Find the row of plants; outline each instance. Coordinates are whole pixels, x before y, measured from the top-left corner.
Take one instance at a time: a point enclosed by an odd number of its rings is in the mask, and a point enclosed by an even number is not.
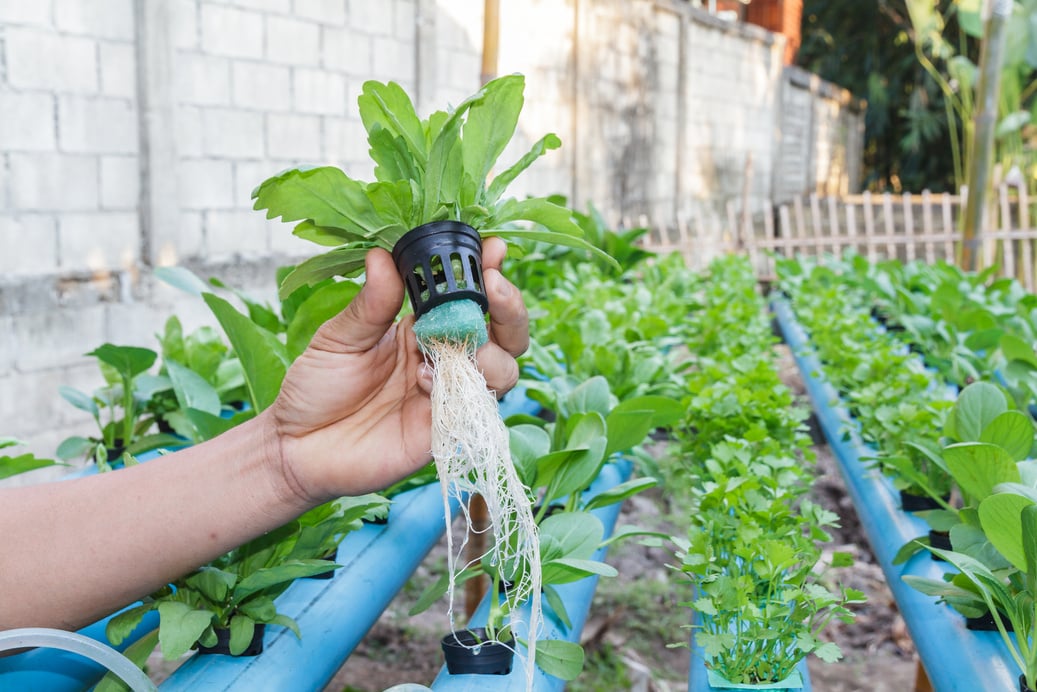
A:
[[[826,529],[837,525],[837,516],[807,498],[816,471],[805,421],[808,414],[777,375],[774,335],[750,265],[741,257],[713,261],[696,297],[696,314],[685,333],[687,384],[684,415],[675,433],[679,453],[667,471],[668,487],[686,498],[687,536],[676,537],[678,568],[695,593],[687,603],[698,616],[693,640],[703,651],[712,687],[738,685],[801,686],[796,668],[808,654],[829,662],[841,658],[839,647],[822,636],[831,620],[853,621],[852,604],[863,602],[863,593],[831,585],[829,569],[853,564],[850,555],[836,552],[827,566],[822,560],[822,545],[832,539]]]
[[[273,403],[286,371],[322,322],[343,309],[360,289],[355,276],[369,247],[392,247],[393,234],[421,221],[451,218],[460,207],[442,195],[474,196],[457,219],[486,225],[490,234],[510,236],[514,254],[523,255],[518,280],[556,272],[549,258],[537,259],[538,252],[555,253],[559,245],[580,248],[570,255],[569,267],[594,266],[603,284],[617,282],[604,274],[617,264],[606,253],[616,252],[632,262],[644,256],[628,237],[608,232],[595,214],[575,215],[553,199],[513,201],[502,197],[505,184],[557,141],[546,136],[518,163],[485,188],[480,182],[510,137],[493,116],[514,120],[521,105],[521,77],[491,83],[456,110],[418,122],[406,95],[395,85],[367,84],[360,103],[380,181],[369,184],[353,181],[336,169],[298,169],[274,176],[256,190],[257,207],[297,224],[295,234],[325,244],[342,244],[335,250],[277,273],[278,304],[263,303],[214,279],[206,282],[181,269],[158,270],[161,278],[205,300],[222,332],[206,327],[185,335],[177,317],[169,318],[156,350],[106,344],[87,355],[95,356],[105,383],[91,394],[62,389],[62,395],[96,421],[97,435],[72,437],[59,448],[61,458],[83,457],[104,473],[137,462],[139,454],[202,442],[252,417]],[[559,618],[569,619],[555,587],[587,577],[614,575],[614,569],[590,558],[606,542],[602,524],[590,511],[654,486],[654,478],[637,478],[584,501],[582,493],[609,460],[638,446],[652,429],[672,422],[678,409],[657,391],[674,385],[665,360],[649,362],[665,329],[647,311],[638,326],[644,338],[627,360],[605,362],[618,343],[600,338],[594,371],[617,375],[632,366],[634,378],[615,384],[572,361],[542,357],[555,349],[535,346],[529,362],[546,367],[526,389],[548,412],[544,417],[517,416],[508,421],[512,461],[536,521],[544,598]],[[159,627],[126,650],[141,665],[157,644],[169,660],[194,648],[204,653],[222,641],[231,655],[252,654],[266,624],[298,629],[277,607],[277,599],[295,579],[317,575],[337,566],[329,560],[341,539],[366,519],[382,518],[392,494],[436,479],[431,466],[380,497],[343,498],[327,504],[177,580],[111,620],[106,631],[112,644],[121,642],[149,611],[159,612]],[[510,618],[532,594],[517,588],[533,565],[493,551],[452,578],[455,585],[481,572],[504,591],[480,636],[510,641]],[[577,643],[539,642],[537,662],[548,673],[567,679],[579,674],[583,655]],[[461,164],[461,182],[455,186],[438,171],[435,185],[425,176],[438,159],[453,176]],[[402,205],[405,178],[412,193],[423,188],[424,202]],[[418,603],[427,608],[446,588],[440,581]],[[519,219],[540,221],[554,228],[512,226]],[[468,151],[459,134],[490,149]],[[358,204],[363,214],[349,218],[338,211]],[[636,298],[644,305],[651,298],[642,289]],[[580,223],[594,232],[586,243]],[[638,533],[627,529],[609,541]],[[405,207],[415,215],[392,216]],[[100,688],[119,685],[108,679]],[[496,135],[486,134],[491,121]],[[432,273],[437,286],[445,280]]]
[[[852,252],[840,259],[827,258],[824,264],[840,275],[844,284],[856,286],[861,291],[858,295],[875,318],[911,349],[923,354],[927,365],[938,371],[947,382],[962,387],[975,380],[996,380],[1010,392],[1021,409],[1037,401],[1037,360],[1032,345],[1037,338],[1037,296],[1027,293],[1019,282],[1010,278],[997,278],[993,267],[979,272],[967,272],[943,261],[930,265],[920,262],[870,261]]]
[[[912,269],[912,275],[939,276],[935,284],[913,283],[919,291],[888,281],[888,276],[906,274],[891,264],[876,272],[854,257],[847,263],[835,262],[807,268],[786,263],[794,279],[781,285],[792,294],[792,303],[819,355],[826,353],[832,315],[854,314],[854,320],[888,341],[906,333],[917,356],[940,367],[930,379],[951,378],[969,366],[968,383],[951,405],[941,400],[932,410],[934,417],[903,436],[881,441],[918,453],[930,469],[939,469],[953,495],[928,483],[927,491],[939,508],[916,513],[947,539],[939,548],[924,539],[910,542],[899,554],[901,562],[922,546],[951,566],[940,579],[909,575],[903,577],[911,586],[948,604],[967,618],[970,629],[997,629],[1010,657],[1020,669],[1020,690],[1033,689],[1037,668],[1033,579],[1037,557],[1029,522],[1037,518],[1034,462],[1035,428],[1030,413],[1019,410],[1019,390],[1010,390],[996,372],[1005,362],[1000,340],[1018,338],[1018,324],[1026,322],[1027,315],[1017,307],[1031,302],[1008,282],[989,282],[989,275],[966,274],[954,268]],[[822,287],[835,288],[843,297],[843,313],[799,310],[800,303],[812,305]],[[887,298],[896,297],[875,311],[892,329],[881,329],[866,312],[876,286],[885,285]],[[886,465],[896,484],[918,484],[920,475],[915,465]],[[839,360],[822,358],[826,376],[840,381]],[[860,417],[861,433],[882,426],[881,419]],[[991,295],[1012,296],[1015,308],[1006,309],[1006,300],[989,300]],[[912,304],[912,310],[892,310],[892,303]],[[923,345],[933,345],[935,357],[927,353]],[[933,306],[925,317],[926,295]],[[1028,406],[1031,397],[1022,396],[1023,406]],[[886,454],[905,454],[892,447]]]

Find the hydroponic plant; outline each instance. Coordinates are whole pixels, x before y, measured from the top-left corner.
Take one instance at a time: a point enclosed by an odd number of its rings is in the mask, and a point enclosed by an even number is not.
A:
[[[362,270],[367,252],[376,246],[391,251],[417,317],[413,331],[433,368],[432,405],[432,450],[447,509],[451,497],[462,499],[471,491],[485,498],[495,541],[491,555],[496,564],[527,564],[505,598],[517,604],[541,591],[539,536],[527,488],[520,481],[510,458],[508,433],[498,413],[497,404],[475,362],[475,350],[487,340],[480,237],[524,238],[580,248],[608,257],[585,242],[569,210],[544,197],[504,198],[507,186],[542,154],[561,145],[554,133],[543,136],[519,161],[490,178],[490,173],[514,133],[523,103],[524,77],[513,74],[493,80],[449,111],[438,111],[421,120],[406,92],[396,83],[365,82],[358,104],[375,166],[375,181],[363,182],[334,167],[294,168],[266,180],[254,191],[255,209],[267,209],[267,217],[295,223],[295,235],[334,248],[295,267],[279,287],[283,297],[301,286],[336,276],[353,276]],[[532,598],[527,679],[532,684],[536,634],[540,618],[539,598]],[[458,568],[450,545],[450,594]],[[496,642],[500,635],[491,625],[485,634]],[[514,222],[531,222],[536,226],[518,227]]]

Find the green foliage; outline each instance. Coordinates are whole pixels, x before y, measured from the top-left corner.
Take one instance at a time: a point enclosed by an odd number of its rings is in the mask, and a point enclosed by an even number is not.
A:
[[[23,473],[59,464],[55,460],[37,457],[31,453],[26,453],[15,456],[0,455],[0,480]],[[26,444],[12,437],[0,437],[0,449]]]
[[[581,228],[574,222],[570,211],[542,196],[519,200],[503,197],[506,187],[542,154],[561,145],[554,134],[544,135],[527,154],[486,183],[490,172],[513,135],[523,104],[524,77],[512,74],[491,81],[448,112],[440,111],[420,120],[408,95],[396,83],[365,82],[358,104],[375,165],[375,181],[366,183],[351,178],[339,169],[330,166],[289,169],[263,182],[253,193],[256,210],[267,210],[267,217],[296,223],[295,235],[335,248],[301,263],[281,283],[282,298],[304,285],[310,285],[335,276],[354,276],[362,270],[367,251],[375,246],[390,250],[404,233],[427,222],[448,219],[459,220],[483,234],[553,243],[585,250],[613,263],[606,255],[584,241]],[[515,222],[532,222],[533,228],[515,227]]]
[[[812,480],[810,443],[803,424],[806,414],[779,379],[774,361],[774,337],[751,269],[744,257],[715,260],[696,300],[696,318],[685,332],[688,362],[684,420],[675,429],[682,453],[669,467],[668,488],[687,496],[688,537],[676,537],[678,568],[695,593],[685,604],[697,611],[695,641],[705,651],[707,667],[731,681],[743,684],[784,680],[809,653],[833,661],[842,655],[834,644],[822,642],[819,634],[834,619],[849,622],[854,617],[848,607],[864,598],[852,589],[833,590],[823,583],[819,572],[822,543],[831,539],[825,528],[835,525],[836,516],[803,498]],[[832,567],[849,565],[849,556],[836,554]]]
[[[58,447],[57,456],[64,460],[85,457],[103,471],[110,470],[113,462],[135,463],[134,456],[150,450],[179,445],[182,441],[168,434],[149,433],[156,420],[148,411],[148,402],[159,393],[172,389],[168,378],[147,373],[157,359],[156,351],[134,346],[119,346],[107,343],[84,355],[95,357],[106,384],[89,395],[70,387],[63,386],[58,390],[63,398],[77,408],[91,415],[98,429],[98,435],[89,437],[73,436],[63,441]]]
[[[230,629],[230,652],[236,656],[245,650],[252,638],[255,625],[262,623],[284,626],[299,634],[294,621],[278,612],[274,601],[295,579],[328,571],[329,563],[325,560],[293,557],[302,532],[300,522],[293,522],[245,544],[145,598],[141,605],[130,609],[110,620],[106,630],[108,640],[117,646],[136,627],[147,612],[158,610],[160,619],[158,640],[164,657],[168,660],[176,659],[198,644],[213,646],[216,641],[216,629]]]

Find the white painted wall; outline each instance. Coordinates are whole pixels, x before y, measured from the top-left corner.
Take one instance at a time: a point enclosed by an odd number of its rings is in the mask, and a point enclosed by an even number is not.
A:
[[[372,172],[355,100],[365,79],[396,80],[412,93],[422,114],[457,102],[479,87],[483,2],[469,0],[0,0],[0,421],[0,433],[28,439],[34,452],[48,455],[66,434],[90,431],[91,422],[56,395],[62,383],[89,390],[100,384],[95,365],[82,354],[107,341],[156,347],[153,335],[175,311],[189,328],[211,321],[203,304],[153,280],[151,267],[181,263],[262,296],[272,296],[274,268],[315,252],[283,226],[251,210],[250,191],[266,177],[300,163],[332,163],[363,179]],[[781,39],[756,28],[727,24],[672,0],[528,0],[501,3],[500,73],[521,72],[527,76],[527,104],[517,135],[501,161],[510,163],[549,130],[564,142],[514,186],[514,193],[564,193],[580,208],[592,201],[614,222],[645,216],[659,225],[719,211],[731,199],[742,199],[747,157],[753,156],[748,201],[752,209],[778,195],[851,180],[859,163],[859,115],[824,90],[791,90],[780,66]],[[783,112],[794,110],[801,118],[798,129],[783,132]],[[782,175],[791,161],[800,179]]]

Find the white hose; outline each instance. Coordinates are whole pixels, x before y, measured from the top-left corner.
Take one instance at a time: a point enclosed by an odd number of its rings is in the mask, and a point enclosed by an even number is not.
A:
[[[0,651],[25,648],[40,647],[60,649],[81,655],[90,659],[105,667],[127,684],[133,692],[157,692],[157,688],[144,672],[131,661],[113,648],[80,634],[57,629],[41,628],[21,628],[0,632]]]

